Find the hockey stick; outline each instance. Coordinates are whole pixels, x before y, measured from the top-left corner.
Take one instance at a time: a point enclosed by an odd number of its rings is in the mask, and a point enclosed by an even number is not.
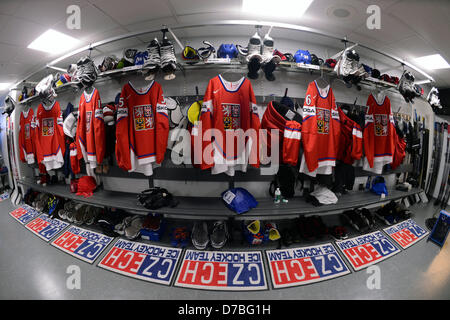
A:
[[[436,163],[437,153],[438,140],[437,123],[435,123],[434,128],[434,132],[432,153],[432,157],[430,165],[430,170],[428,175],[427,180],[425,191],[426,194],[429,194],[429,191],[431,187],[431,182],[433,178]]]
[[[11,202],[15,204],[15,200],[18,196],[18,192],[15,180],[14,173],[12,157],[13,157],[12,150],[12,141],[13,143],[11,136],[12,131],[11,124],[11,115],[8,115],[7,120],[7,135],[8,159],[8,163],[11,181],[11,191],[10,196]]]
[[[21,204],[23,198],[22,193],[21,186],[20,188],[17,184],[18,179],[19,181],[18,169],[18,165],[16,159],[15,145],[14,140],[15,142],[14,136],[15,138],[14,129],[14,121],[12,121],[12,149],[13,165],[14,171],[13,169],[13,174],[16,186],[17,191],[17,195],[15,199],[13,199],[15,205],[17,205]]]
[[[444,192],[446,188],[449,173],[450,167],[450,162],[449,164],[450,158],[450,144],[449,146],[450,140],[450,135],[448,136],[447,137],[447,147],[445,161],[445,165],[443,175],[439,192],[438,196],[435,202],[435,205],[437,205],[442,201],[444,196]],[[445,123],[444,130],[449,130],[447,123],[446,125]]]

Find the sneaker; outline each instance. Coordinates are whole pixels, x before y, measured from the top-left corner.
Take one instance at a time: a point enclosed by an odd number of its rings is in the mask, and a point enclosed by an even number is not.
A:
[[[278,56],[281,62],[282,61],[287,61],[287,59],[286,55],[282,53],[278,50],[277,49],[273,51],[273,56]]]
[[[115,232],[120,235],[124,235],[125,231],[124,231],[127,226],[129,225],[132,218],[131,216],[126,216],[121,222],[116,224],[114,227],[114,232]]]
[[[154,80],[156,74],[159,69],[160,69],[161,65],[161,60],[160,45],[157,39],[155,37],[155,39],[151,41],[147,48],[148,55],[148,59],[146,60],[145,60],[143,68],[149,70],[147,75],[145,78],[146,81]]]
[[[314,238],[314,234],[309,224],[309,220],[303,216],[297,219],[297,226],[299,231],[302,238],[306,240],[311,240]]]
[[[86,212],[85,216],[84,217],[84,222],[86,225],[90,225],[94,224],[102,209],[98,207],[89,207],[89,208]]]
[[[356,210],[348,210],[343,212],[343,215],[347,221],[352,227],[358,231],[362,231],[368,227],[368,225],[361,216]]]
[[[207,223],[205,222],[196,222],[192,230],[191,237],[192,242],[195,248],[199,250],[205,250],[209,242]]]
[[[133,240],[137,239],[140,235],[140,230],[142,229],[143,223],[143,217],[138,215],[136,215],[129,220],[129,224],[124,230],[124,234],[127,239],[132,240]]]
[[[285,246],[288,246],[294,243],[294,231],[290,229],[285,229],[281,232],[283,233],[282,241]]]
[[[210,238],[211,244],[213,248],[218,249],[222,248],[226,243],[228,238],[228,229],[225,221],[218,221],[214,223],[212,232],[210,236]]]
[[[161,59],[161,67],[164,73],[165,73],[164,78],[166,80],[171,80],[176,78],[174,77],[176,77],[174,73],[176,69],[176,64],[177,60],[176,59],[174,47],[172,43],[166,38],[167,39],[164,39],[160,47]]]
[[[178,227],[180,228],[175,228],[172,230],[171,239],[171,243],[173,247],[179,247],[184,248],[188,245],[187,240],[189,236],[189,232],[188,232],[186,227]]]
[[[331,228],[330,232],[331,236],[337,240],[344,240],[348,238],[348,234],[346,228],[342,226],[335,226]]]
[[[75,220],[75,216],[77,212],[82,206],[82,204],[77,204],[73,203],[73,206],[72,206],[65,208],[66,214],[66,219],[70,222],[74,222]]]
[[[86,205],[82,205],[79,207],[77,206],[75,210],[76,211],[74,215],[72,217],[72,222],[76,224],[77,225],[82,225],[84,222],[84,217],[88,208],[88,206]]]
[[[321,218],[318,216],[313,216],[309,218],[311,221],[316,238],[321,238],[326,235],[328,234],[328,229]]]
[[[143,228],[147,229],[151,231],[157,231],[160,229],[162,220],[161,216],[157,216],[149,215],[144,219],[143,224]]]
[[[390,203],[378,209],[377,209],[375,213],[378,218],[379,219],[387,225],[391,225],[396,223],[395,216],[394,218],[393,212],[393,208],[392,203],[396,204],[394,203],[396,202],[390,202]]]
[[[364,208],[362,209],[361,210],[361,214],[367,221],[369,228],[369,229],[373,229],[375,226],[375,220],[373,215],[368,209]]]

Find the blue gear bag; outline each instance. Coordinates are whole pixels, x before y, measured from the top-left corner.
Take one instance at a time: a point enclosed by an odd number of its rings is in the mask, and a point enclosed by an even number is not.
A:
[[[386,187],[384,178],[380,176],[378,176],[373,180],[372,185],[370,191],[378,195],[384,194],[387,196],[388,196],[388,192]]]
[[[242,188],[232,188],[222,193],[222,199],[225,204],[229,209],[234,211],[238,214],[244,213],[257,206],[258,203],[252,195],[246,190]]]

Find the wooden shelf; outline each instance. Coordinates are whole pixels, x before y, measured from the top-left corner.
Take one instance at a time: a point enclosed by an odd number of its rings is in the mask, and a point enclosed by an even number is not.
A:
[[[95,191],[92,197],[86,198],[82,197],[70,192],[68,185],[50,185],[45,187],[28,180],[21,180],[19,183],[34,190],[48,193],[80,202],[96,206],[117,208],[145,215],[151,212],[163,214],[167,218],[187,219],[196,220],[219,220],[231,218],[238,220],[252,220],[256,219],[267,220],[275,220],[290,219],[305,215],[320,215],[335,214],[350,209],[368,206],[399,199],[422,192],[418,189],[414,189],[408,192],[393,190],[389,191],[389,195],[384,199],[380,199],[380,197],[369,192],[352,192],[346,195],[342,195],[337,204],[320,206],[316,207],[306,201],[300,197],[296,197],[285,204],[274,204],[271,198],[267,198],[257,199],[259,206],[246,213],[239,215],[228,209],[219,197],[175,197],[179,202],[178,206],[172,208],[166,207],[155,210],[149,210],[138,204],[137,194],[100,190]]]

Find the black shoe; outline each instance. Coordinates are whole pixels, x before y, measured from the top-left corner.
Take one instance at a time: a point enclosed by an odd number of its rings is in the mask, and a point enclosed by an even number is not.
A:
[[[315,236],[315,237],[320,239],[324,237],[324,236],[328,234],[328,229],[325,224],[324,224],[322,219],[318,216],[312,216],[311,218],[310,216],[311,224],[312,224]]]
[[[296,221],[297,227],[299,231],[302,238],[306,240],[313,240],[314,238],[314,234],[309,222],[308,219],[302,216]]]
[[[362,209],[361,210],[361,214],[367,221],[369,229],[373,229],[375,226],[375,220],[373,215],[368,209],[364,208]]]

